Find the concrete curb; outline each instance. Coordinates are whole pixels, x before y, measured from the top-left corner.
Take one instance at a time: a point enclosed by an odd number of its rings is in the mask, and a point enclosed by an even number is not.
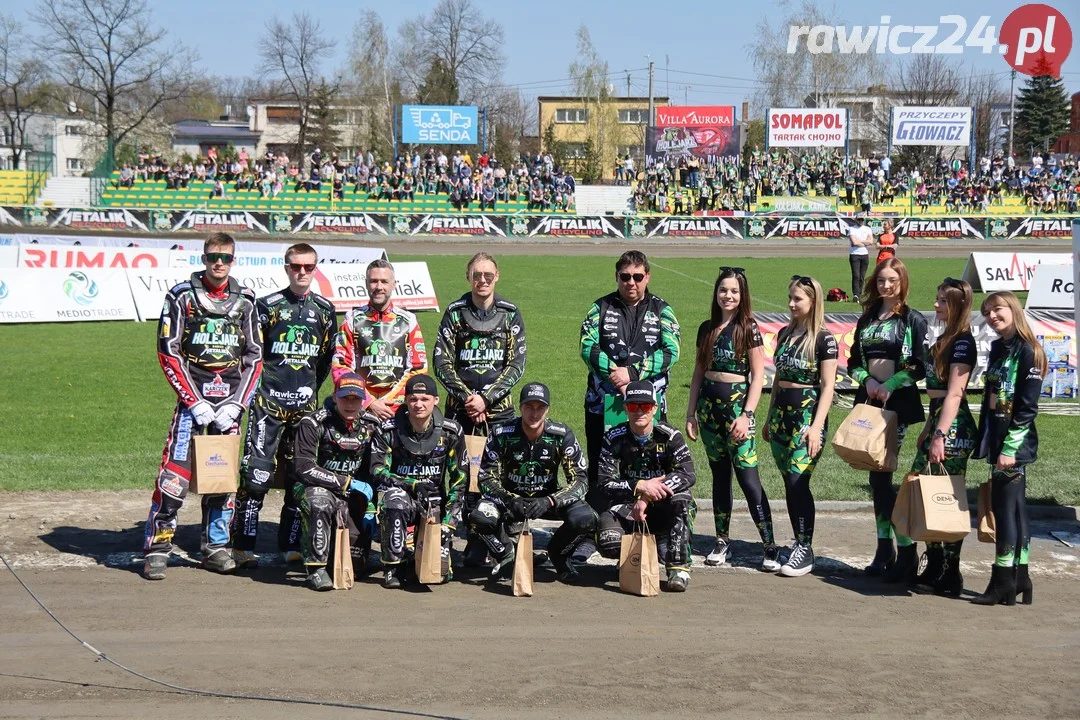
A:
[[[1073,506],[1039,505],[1028,504],[1028,509],[1030,517],[1035,520],[1051,520],[1080,521],[1080,508]],[[869,501],[817,501],[815,505],[818,512],[833,513],[873,512],[873,503]],[[696,500],[699,512],[712,510],[712,499],[698,498]],[[734,508],[740,510],[747,510],[746,500],[735,500]],[[971,509],[973,516],[975,512],[974,505]],[[777,509],[783,511],[783,506]]]

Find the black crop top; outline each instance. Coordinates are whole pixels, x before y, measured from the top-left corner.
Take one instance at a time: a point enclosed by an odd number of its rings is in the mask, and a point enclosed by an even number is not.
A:
[[[961,364],[968,365],[974,368],[977,364],[977,347],[971,332],[960,333],[954,340],[949,351],[947,370],[952,364]],[[925,382],[928,390],[943,390],[948,388],[948,376],[941,378],[937,378],[936,365],[933,361],[940,349],[940,343],[935,343],[930,352],[931,360],[928,364]]]
[[[734,322],[730,322],[717,337],[712,350],[712,359],[706,371],[713,372],[725,372],[747,376],[750,372],[750,366],[749,353],[742,357],[736,357],[733,340]],[[763,340],[756,321],[751,320],[751,334],[748,340],[748,350],[763,346]],[[700,347],[710,331],[710,321],[705,321],[699,326],[696,346]]]

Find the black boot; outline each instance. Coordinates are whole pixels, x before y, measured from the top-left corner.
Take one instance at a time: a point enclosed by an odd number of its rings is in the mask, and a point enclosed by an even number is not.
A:
[[[917,544],[898,548],[896,560],[890,569],[883,575],[883,581],[892,584],[904,583],[910,585],[914,583],[918,568],[918,561]]]
[[[886,538],[879,538],[877,544],[877,550],[874,558],[870,565],[864,569],[865,576],[876,577],[883,575],[893,564],[896,558],[896,554],[893,545],[892,539]]]
[[[960,571],[960,563],[958,557],[944,558],[942,567],[942,571],[938,578],[933,582],[933,591],[935,595],[948,596],[959,598],[963,590],[963,577]]]
[[[1007,605],[1016,605],[1016,577],[1014,568],[993,565],[991,577],[986,592],[973,599],[972,603],[980,605],[995,605],[1002,601]]]
[[[1029,605],[1033,604],[1033,587],[1030,578],[1027,564],[1016,565],[1016,592],[1022,596],[1021,599],[1022,604]]]
[[[926,564],[922,572],[916,576],[915,583],[920,589],[927,589],[932,588],[943,571],[944,557],[944,549],[942,545],[938,544],[928,544],[924,556],[926,559]]]

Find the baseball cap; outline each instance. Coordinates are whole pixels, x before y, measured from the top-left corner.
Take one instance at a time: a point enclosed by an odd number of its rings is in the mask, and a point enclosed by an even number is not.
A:
[[[366,397],[365,387],[363,378],[359,375],[355,373],[346,373],[341,376],[335,385],[335,391],[334,396],[340,398],[352,396],[362,398]]]
[[[538,382],[532,382],[525,385],[522,389],[520,395],[520,403],[523,404],[527,402],[534,401],[542,402],[545,406],[550,406],[550,392],[545,384]]]
[[[419,394],[425,394],[437,397],[438,393],[437,386],[434,380],[428,374],[420,374],[412,377],[407,381],[405,390],[406,395]]]
[[[624,403],[638,403],[655,405],[657,403],[652,383],[645,380],[631,381],[626,387],[624,399]]]

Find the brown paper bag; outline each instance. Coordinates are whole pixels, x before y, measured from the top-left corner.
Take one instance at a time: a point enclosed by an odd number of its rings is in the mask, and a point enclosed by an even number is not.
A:
[[[929,542],[951,542],[961,540],[969,533],[971,525],[964,476],[956,475],[923,473],[919,475],[912,491],[910,532],[904,533],[915,540]]]
[[[981,484],[979,488],[977,507],[977,536],[979,542],[990,543],[996,543],[996,524],[994,514],[992,510],[991,485],[989,481]]]
[[[422,518],[415,528],[415,568],[418,580],[422,584],[440,584],[442,580],[442,526],[434,517]]]
[[[201,494],[224,494],[236,492],[239,478],[239,455],[241,439],[239,435],[200,435],[194,435],[194,455],[189,492]]]
[[[891,522],[898,534],[911,537],[912,501],[914,494],[918,492],[918,481],[919,475],[915,473],[908,473],[901,482],[891,518]]]
[[[895,412],[867,404],[861,403],[856,405],[840,425],[832,440],[833,448],[837,455],[853,469],[873,471],[891,472],[896,470],[898,453],[897,416]]]
[[[334,590],[353,588],[354,580],[354,574],[350,546],[350,539],[347,527],[338,527],[334,533],[334,547],[332,561],[332,576]]]
[[[526,522],[519,536],[515,556],[513,578],[513,596],[518,597],[531,597],[533,593],[533,538],[527,522]]]
[[[470,476],[468,488],[468,492],[473,493],[477,493],[481,492],[478,481],[481,459],[487,440],[487,435],[467,435],[465,438],[469,462]]]
[[[624,534],[621,540],[619,567],[619,577],[620,589],[624,592],[645,597],[655,596],[659,594],[660,583],[658,554],[655,536],[649,533],[646,525],[642,530],[636,530],[631,534]]]

